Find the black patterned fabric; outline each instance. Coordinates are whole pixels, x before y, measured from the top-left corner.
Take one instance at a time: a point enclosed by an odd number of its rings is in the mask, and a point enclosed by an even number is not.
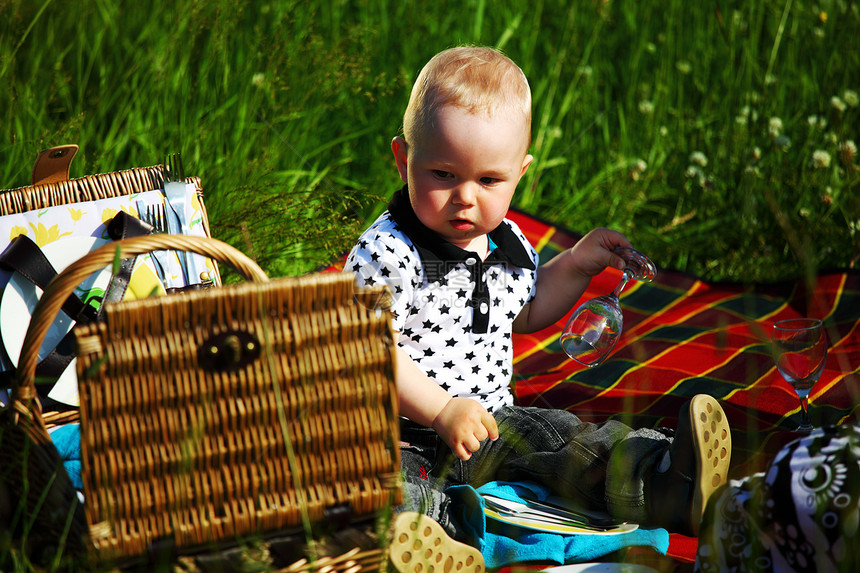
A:
[[[860,423],[819,429],[788,444],[780,450],[765,471],[732,482],[714,495],[705,514],[700,532],[696,572],[860,572]]]

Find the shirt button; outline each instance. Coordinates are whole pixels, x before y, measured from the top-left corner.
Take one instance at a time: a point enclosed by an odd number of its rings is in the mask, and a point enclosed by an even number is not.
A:
[[[486,314],[488,311],[488,305],[485,301],[480,304],[479,311],[481,315]]]
[[[467,265],[472,265],[476,264],[477,260],[473,257],[470,257],[466,259],[465,262]]]

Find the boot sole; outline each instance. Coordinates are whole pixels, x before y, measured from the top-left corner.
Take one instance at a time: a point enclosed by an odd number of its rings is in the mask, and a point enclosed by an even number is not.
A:
[[[485,573],[485,563],[481,553],[476,549],[466,544],[453,540],[434,519],[416,512],[403,512],[396,516],[393,523],[391,542],[388,549],[390,565],[400,573]]]
[[[695,483],[691,510],[693,534],[698,536],[699,524],[709,498],[717,488],[726,482],[731,459],[731,432],[725,413],[717,401],[711,396],[702,394],[693,397],[689,408],[690,424],[693,432],[695,459],[698,479]]]

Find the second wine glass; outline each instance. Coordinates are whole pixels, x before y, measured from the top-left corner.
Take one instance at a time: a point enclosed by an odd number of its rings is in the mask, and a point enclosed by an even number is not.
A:
[[[592,367],[600,364],[611,352],[622,332],[623,320],[619,299],[620,293],[630,279],[646,282],[653,280],[656,275],[656,267],[645,255],[629,247],[618,247],[614,252],[623,258],[626,264],[621,279],[612,293],[591,299],[580,305],[573,313],[562,331],[560,342],[563,349],[570,358],[586,366]]]
[[[808,413],[808,402],[810,391],[820,376],[826,362],[827,348],[827,340],[822,321],[818,319],[797,318],[778,321],[773,325],[772,338],[772,346],[773,360],[784,379],[792,385],[800,401],[801,424],[796,431],[807,432],[813,430]]]

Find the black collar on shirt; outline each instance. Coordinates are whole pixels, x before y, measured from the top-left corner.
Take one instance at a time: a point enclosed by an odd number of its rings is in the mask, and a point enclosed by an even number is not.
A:
[[[419,252],[425,272],[429,281],[436,282],[461,262],[465,264],[469,258],[481,259],[475,252],[467,251],[441,239],[436,233],[425,226],[415,214],[410,202],[407,188],[405,184],[393,197],[388,206],[393,219],[414,244]],[[503,222],[488,234],[496,247],[483,262],[484,267],[497,263],[509,263],[520,268],[534,270],[535,266],[526,250],[508,225]]]
[[[462,249],[442,239],[419,220],[410,203],[407,186],[403,186],[393,197],[388,206],[391,216],[402,232],[408,236],[415,246],[421,259],[425,274],[429,282],[440,282],[450,270],[462,263],[466,266],[475,285],[469,305],[473,308],[473,320],[472,331],[478,333],[487,333],[489,321],[489,292],[483,274],[483,269],[498,263],[509,264],[532,271],[536,268],[528,253],[509,226],[503,222],[488,235],[496,246],[483,262],[477,253]]]

